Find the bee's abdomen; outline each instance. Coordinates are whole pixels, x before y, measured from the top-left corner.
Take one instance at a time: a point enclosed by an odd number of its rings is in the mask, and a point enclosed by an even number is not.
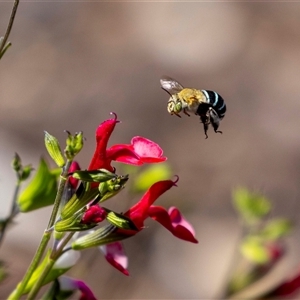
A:
[[[213,91],[207,90],[202,90],[202,91],[206,98],[208,103],[213,107],[218,114],[220,118],[223,118],[225,114],[226,110],[226,105],[224,99],[217,93]]]

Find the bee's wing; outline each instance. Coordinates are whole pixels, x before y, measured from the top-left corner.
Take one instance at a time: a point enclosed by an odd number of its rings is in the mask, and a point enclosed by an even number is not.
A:
[[[163,89],[170,94],[170,95],[175,94],[179,92],[185,88],[180,84],[180,83],[173,79],[167,76],[163,76],[160,80],[160,82],[162,89]]]

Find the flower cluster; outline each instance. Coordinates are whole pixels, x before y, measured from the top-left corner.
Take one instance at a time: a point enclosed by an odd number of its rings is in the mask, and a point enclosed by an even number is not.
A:
[[[105,121],[99,125],[96,131],[96,149],[87,170],[81,170],[79,163],[73,159],[83,146],[83,136],[81,132],[74,135],[68,134],[64,155],[56,138],[45,132],[45,141],[47,150],[54,161],[62,170],[60,177],[60,183],[57,187],[57,173],[49,169],[45,161],[41,161],[41,165],[37,172],[39,176],[33,179],[29,186],[19,198],[18,203],[19,209],[24,212],[33,210],[53,203],[53,190],[57,190],[52,215],[44,237],[48,239],[49,234],[53,232],[54,244],[50,252],[46,254],[43,261],[38,265],[34,266],[33,271],[27,279],[26,276],[11,296],[11,299],[18,299],[23,293],[29,293],[29,298],[33,299],[42,285],[53,282],[51,291],[57,295],[64,294],[66,290],[71,293],[76,290],[82,291],[81,300],[96,299],[88,287],[81,281],[60,276],[77,263],[79,251],[93,247],[98,247],[104,255],[107,262],[125,275],[129,275],[128,266],[128,260],[121,240],[130,238],[145,228],[144,222],[148,218],[157,221],[177,238],[194,243],[198,243],[192,227],[175,206],[168,209],[153,204],[159,197],[177,184],[179,178],[172,180],[159,180],[149,187],[139,201],[123,213],[116,212],[103,205],[104,202],[118,194],[125,186],[129,179],[129,175],[118,175],[113,161],[138,166],[163,162],[167,159],[163,154],[161,147],[151,140],[138,136],[133,137],[130,144],[119,144],[108,147],[110,137],[118,121],[115,113],[112,118]],[[73,235],[78,231],[81,235]],[[39,256],[35,261],[41,260]]]
[[[144,228],[144,222],[148,217],[160,223],[176,237],[196,244],[195,233],[192,227],[184,218],[178,209],[173,207],[168,210],[160,206],[154,206],[153,203],[165,192],[177,184],[178,178],[175,181],[169,180],[160,181],[152,185],[135,205],[128,209],[121,217],[128,219],[133,223],[130,228],[125,228],[114,223],[115,229],[107,230],[107,234],[103,234],[103,228],[98,229],[77,239],[72,245],[72,249],[79,250],[91,247],[100,246],[108,262],[124,274],[128,276],[127,264],[125,264],[123,247],[120,240],[131,237],[136,234]],[[139,166],[145,163],[156,163],[166,161],[162,150],[157,144],[150,140],[139,136],[133,137],[130,145],[120,144],[107,148],[109,138],[118,121],[115,114],[114,118],[105,121],[97,128],[96,135],[96,140],[97,144],[95,152],[88,169],[93,170],[105,169],[111,171],[115,171],[112,165],[112,161],[116,161],[133,165]],[[103,219],[104,212],[109,215],[108,210],[96,204],[88,208],[83,217],[85,224],[88,217],[94,223],[95,218]],[[107,243],[107,241],[116,241],[112,243]]]

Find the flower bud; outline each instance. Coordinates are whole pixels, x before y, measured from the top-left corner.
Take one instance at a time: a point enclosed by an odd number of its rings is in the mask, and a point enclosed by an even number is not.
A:
[[[20,157],[16,152],[15,155],[13,159],[11,164],[13,169],[15,170],[13,171],[19,172],[21,170],[22,166],[21,159]]]
[[[78,185],[79,180],[74,178],[72,177],[74,176],[69,176],[68,181],[73,190],[77,190],[76,189]],[[69,169],[69,171],[71,174],[76,171],[80,170],[80,167],[77,161],[72,161],[71,165]]]
[[[58,167],[62,167],[65,165],[65,161],[61,151],[59,143],[57,139],[53,136],[48,133],[49,132],[44,131],[45,135],[44,139],[46,148],[49,154],[54,161],[57,165]]]
[[[83,213],[83,212],[80,213],[74,214],[74,215],[66,219],[58,220],[55,225],[54,227],[56,232],[75,231],[82,231],[90,229],[96,226],[98,224],[96,223],[83,224],[81,221]]]
[[[96,224],[101,222],[106,218],[107,214],[106,210],[98,205],[93,205],[86,210],[81,219],[81,223],[84,224]]]
[[[83,136],[83,132],[75,133],[74,137],[70,132],[66,132],[68,133],[68,136],[66,142],[66,147],[64,151],[67,158],[67,159],[71,160],[80,152],[83,147],[83,140],[84,140]]]
[[[131,236],[120,233],[116,232],[116,227],[111,225],[107,225],[109,226],[102,227],[98,229],[91,233],[85,235],[79,238],[71,244],[72,249],[76,250],[80,250],[107,244],[124,239],[129,237]]]
[[[79,170],[68,174],[71,175],[72,175],[73,178],[81,180],[87,182],[103,182],[117,177],[117,175],[105,169],[101,169],[97,170],[87,171],[83,171]]]
[[[27,180],[31,174],[31,172],[33,169],[31,165],[26,165],[28,166],[24,166],[20,175],[20,180],[23,181]]]
[[[107,208],[106,210],[108,211],[106,218],[111,224],[119,228],[126,230],[131,230],[138,231],[138,229],[134,223],[131,219],[127,217],[122,214],[117,213],[112,211],[109,211]]]
[[[96,189],[91,189],[89,188],[89,184],[83,185],[85,184],[81,183],[76,191],[71,198],[63,208],[61,212],[61,218],[64,219],[71,217],[73,215],[89,203],[99,196],[99,191]]]
[[[118,193],[124,188],[127,181],[128,181],[129,177],[128,175],[123,175],[125,176],[118,176],[112,179],[105,182],[101,182],[99,186],[99,189],[101,198],[100,202],[103,202],[110,198],[114,196]]]

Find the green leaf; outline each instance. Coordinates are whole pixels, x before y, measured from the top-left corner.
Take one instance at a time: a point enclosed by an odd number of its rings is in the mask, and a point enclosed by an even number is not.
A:
[[[49,169],[47,164],[43,158],[41,158],[39,166],[35,175],[32,179],[29,184],[25,189],[20,195],[17,201],[17,203],[21,212],[27,212],[47,206],[53,204],[57,191],[57,176],[53,174]]]
[[[261,238],[254,236],[250,236],[243,241],[240,247],[240,252],[241,250],[242,255],[250,261],[257,264],[265,264],[269,262],[271,258],[271,256],[270,252],[267,247],[265,247]]]
[[[273,220],[269,221],[263,229],[261,234],[266,240],[270,240],[273,241],[285,236],[289,234],[293,227],[292,222],[287,219],[280,218]]]
[[[139,174],[138,174],[133,183],[132,188],[134,192],[143,192],[147,190],[150,186],[159,181],[168,179],[172,176],[171,171],[171,170],[168,164],[164,163],[164,164],[160,163],[162,164],[155,164],[148,167]]]
[[[233,191],[233,200],[234,206],[246,223],[251,223],[259,221],[269,213],[271,209],[271,204],[269,200],[265,197],[256,193],[251,192],[244,188],[240,187]]]

